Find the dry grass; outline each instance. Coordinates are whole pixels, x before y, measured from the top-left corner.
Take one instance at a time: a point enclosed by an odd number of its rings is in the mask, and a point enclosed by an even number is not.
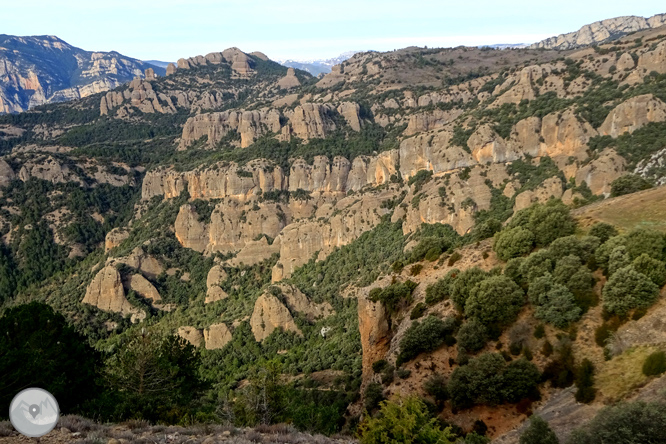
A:
[[[14,429],[10,422],[11,421],[0,421],[0,437],[4,437],[9,436],[14,432]]]
[[[649,378],[642,374],[642,367],[645,360],[651,353],[658,349],[654,347],[636,347],[628,350],[622,354],[604,363],[603,367],[599,369],[596,379],[596,385],[602,395],[606,398],[613,401],[619,400],[624,397],[632,390],[645,384]]]
[[[666,206],[662,204],[666,199],[666,185],[632,194],[609,199],[575,210],[573,213],[583,226],[590,226],[597,222],[604,222],[612,224],[624,231],[639,227],[650,228],[666,232]]]

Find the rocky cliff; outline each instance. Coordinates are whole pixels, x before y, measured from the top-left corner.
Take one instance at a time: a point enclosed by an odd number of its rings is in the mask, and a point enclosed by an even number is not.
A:
[[[151,69],[160,75],[164,75],[164,69],[122,55],[116,52],[90,52],[72,46],[54,36],[28,36],[24,37],[4,35],[0,35],[0,114],[20,112],[42,104],[72,100],[113,89],[137,76],[143,76],[144,69]]]
[[[589,24],[582,27],[577,31],[552,37],[531,45],[531,48],[555,49],[560,50],[574,49],[586,46],[602,44],[641,30],[657,28],[666,24],[666,14],[658,14],[648,18],[633,16],[624,16],[600,21]]]

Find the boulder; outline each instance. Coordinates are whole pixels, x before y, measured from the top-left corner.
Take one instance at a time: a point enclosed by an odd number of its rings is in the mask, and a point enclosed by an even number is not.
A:
[[[201,330],[190,326],[182,326],[177,329],[177,334],[191,344],[196,347],[200,346],[204,340],[204,338]]]
[[[173,63],[169,63],[166,68],[166,76],[169,76],[176,73],[176,67]]]
[[[147,68],[145,71],[145,80],[148,81],[156,80],[157,77],[155,73],[153,68]]]
[[[287,332],[294,332],[299,335],[303,335],[295,323],[293,318],[288,308],[276,297],[267,293],[263,293],[256,301],[250,321],[251,328],[256,341],[261,342],[267,338],[276,328],[280,328]]]
[[[96,275],[87,288],[85,296],[81,303],[93,305],[102,310],[119,313],[124,316],[138,313],[140,311],[133,307],[126,298],[120,274],[114,266],[105,266]]]
[[[158,302],[162,300],[159,293],[152,283],[140,274],[133,274],[129,279],[129,285],[130,289],[136,292],[137,294],[145,299],[150,299],[152,303]]]
[[[646,94],[640,96],[634,97],[620,104],[611,111],[599,129],[600,135],[608,135],[615,138],[625,133],[630,133],[651,122],[663,122],[666,118],[666,104],[651,94]]]
[[[108,232],[105,238],[105,252],[107,252],[113,248],[117,247],[119,245],[126,239],[129,237],[129,231],[123,228],[117,227]]]
[[[204,334],[205,344],[206,349],[218,349],[223,348],[226,344],[232,340],[232,333],[225,323],[221,323],[211,325],[209,328],[204,330]]]

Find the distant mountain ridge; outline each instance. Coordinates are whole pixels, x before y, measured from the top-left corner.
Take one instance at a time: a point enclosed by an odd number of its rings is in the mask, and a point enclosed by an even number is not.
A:
[[[164,68],[122,55],[117,52],[92,52],[75,47],[55,36],[15,36],[0,34],[0,114],[24,111],[38,105],[81,98],[96,93],[112,89],[143,74],[146,69],[151,68],[159,75],[164,75]]]
[[[636,16],[623,16],[599,21],[583,26],[577,31],[548,38],[528,46],[532,49],[551,49],[564,50],[575,49],[586,46],[605,43],[622,37],[633,32],[649,29],[657,28],[666,24],[666,14],[658,14],[648,18]]]
[[[306,71],[315,76],[322,74],[326,74],[331,72],[333,66],[337,65],[347,60],[356,54],[365,51],[347,51],[334,58],[326,59],[304,60],[294,60],[290,59],[284,60],[277,60],[277,62],[284,66],[300,69]]]

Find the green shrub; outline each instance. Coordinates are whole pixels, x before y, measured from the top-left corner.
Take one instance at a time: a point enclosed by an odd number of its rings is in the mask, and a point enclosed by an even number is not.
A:
[[[545,328],[543,324],[539,324],[535,327],[534,332],[534,334],[533,334],[536,339],[541,339],[545,337]]]
[[[471,292],[472,288],[488,277],[488,273],[477,267],[473,267],[459,273],[452,281],[450,286],[451,298],[458,310],[464,312],[466,304]]]
[[[525,299],[523,290],[513,281],[505,276],[492,276],[479,283],[470,291],[470,295],[465,305],[465,315],[471,318],[475,318],[485,325],[491,325],[496,324],[500,326],[509,324],[515,320],[518,314],[524,305]]]
[[[442,250],[441,249],[437,247],[433,247],[426,253],[425,258],[428,261],[433,262],[437,260],[440,256],[442,254]]]
[[[455,321],[452,317],[442,320],[434,316],[430,316],[421,321],[414,321],[400,342],[400,351],[397,361],[398,366],[418,356],[420,353],[433,351],[440,347],[446,340],[446,336],[451,336],[455,328]]]
[[[456,277],[460,272],[456,269],[449,271],[446,276],[440,279],[433,284],[426,287],[425,296],[426,294],[425,301],[428,305],[433,305],[449,298],[451,294],[451,286]]]
[[[649,355],[646,359],[643,365],[642,370],[643,374],[647,376],[658,376],[666,372],[666,353],[663,351],[658,351]]]
[[[417,397],[413,396],[408,398],[402,398],[392,401],[382,401],[379,413],[374,417],[369,416],[359,425],[360,444],[452,444],[455,438],[451,432],[450,428],[441,429],[436,419],[432,417],[425,403]]]
[[[513,258],[527,254],[533,249],[535,236],[530,230],[520,227],[514,227],[516,228],[506,229],[495,234],[493,248],[500,260],[506,261]]]
[[[575,295],[583,294],[591,291],[594,285],[595,281],[594,277],[588,267],[584,266],[578,256],[570,255],[561,258],[557,261],[553,273],[554,282],[566,286]]]
[[[631,231],[623,236],[625,240],[625,245],[630,258],[633,261],[641,255],[646,254],[652,258],[660,260],[663,259],[665,244],[665,240],[663,234],[658,231],[650,229],[639,228]]]
[[[611,184],[611,197],[615,197],[633,193],[651,188],[652,184],[642,177],[638,175],[628,174],[615,179]]]
[[[602,222],[595,223],[591,228],[588,235],[598,237],[602,243],[606,242],[610,238],[618,235],[619,234],[616,228],[609,224]]]
[[[508,364],[500,354],[494,353],[487,353],[470,360],[468,364],[455,369],[451,376],[449,384],[449,393],[454,408],[467,408],[476,404],[495,405],[505,402],[514,403],[528,397],[536,396],[540,373],[535,365],[522,358]]]
[[[410,319],[413,320],[417,319],[423,316],[427,310],[427,306],[424,302],[420,302],[413,308],[410,314]]]
[[[369,298],[372,302],[381,302],[390,313],[394,313],[402,302],[409,302],[409,301],[414,290],[418,284],[417,284],[412,281],[408,280],[403,283],[393,283],[383,289],[379,288],[376,288],[370,291]]]
[[[523,261],[519,270],[520,274],[527,282],[529,284],[537,278],[542,276],[547,273],[553,273],[554,262],[548,249],[543,249],[533,253]]]
[[[526,281],[521,272],[521,267],[525,259],[524,257],[516,257],[508,261],[503,271],[504,275],[508,277],[521,286],[526,285]]]
[[[409,270],[410,275],[413,276],[418,276],[422,270],[423,269],[423,265],[421,264],[414,264]]]
[[[575,395],[576,402],[588,403],[592,402],[596,396],[596,390],[594,387],[594,366],[589,359],[584,359],[577,370],[576,379],[575,381],[577,388]]]
[[[529,300],[535,307],[535,317],[540,320],[546,322],[559,328],[565,328],[572,322],[577,321],[581,315],[581,308],[576,305],[574,295],[570,292],[568,288],[560,284],[555,283],[551,275],[547,274],[536,279],[530,287],[528,293]]]
[[[519,444],[559,444],[559,440],[547,422],[537,415],[530,416],[529,425],[522,433],[519,440]]]
[[[457,342],[459,349],[464,349],[465,351],[474,353],[482,349],[488,341],[488,333],[486,327],[481,322],[473,318],[463,323],[458,332],[457,337]]]
[[[633,265],[636,271],[645,275],[653,281],[658,287],[662,287],[666,281],[666,265],[661,261],[653,258],[644,252],[633,261]]]
[[[516,213],[507,228],[511,229],[517,227],[521,227],[527,229],[533,233],[534,237],[534,242],[537,247],[545,247],[558,238],[574,234],[575,227],[575,223],[570,214],[569,208],[560,201],[554,199],[544,204],[535,204]]]
[[[452,266],[461,259],[462,259],[462,255],[458,252],[456,250],[449,258],[447,264],[450,268]]]
[[[600,411],[592,421],[573,431],[567,442],[569,444],[604,444],[608,443],[641,444],[664,443],[664,430],[666,430],[666,404],[661,402],[653,403],[633,402],[631,403],[621,403],[611,407],[607,407]]]
[[[423,387],[424,391],[429,395],[433,397],[436,403],[440,409],[443,407],[444,403],[448,398],[448,394],[447,383],[446,378],[440,374],[434,374],[424,381]]]
[[[612,275],[604,287],[602,292],[604,309],[611,314],[625,315],[631,310],[637,308],[646,308],[652,305],[656,301],[659,296],[659,288],[646,276],[636,271],[632,265],[618,270]]]
[[[368,384],[365,390],[363,398],[364,398],[364,406],[367,411],[371,412],[375,410],[385,398],[381,384],[374,382]]]
[[[376,361],[372,364],[372,368],[374,373],[380,373],[390,364],[385,359],[381,359],[381,360]]]
[[[613,274],[618,270],[626,267],[630,265],[631,261],[627,252],[626,247],[622,246],[617,246],[611,253],[609,257],[608,266],[608,274],[609,276]]]

